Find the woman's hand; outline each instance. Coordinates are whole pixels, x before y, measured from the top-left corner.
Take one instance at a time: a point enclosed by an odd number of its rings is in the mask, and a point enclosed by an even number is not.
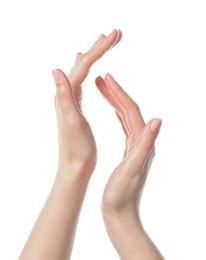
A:
[[[161,123],[161,119],[152,119],[146,126],[145,124],[137,104],[127,95],[110,74],[107,74],[104,81],[100,76],[96,80],[96,84],[98,88],[103,95],[115,109],[117,116],[120,121],[126,136],[126,147],[123,160],[114,171],[105,189],[103,199],[103,210],[109,208],[109,210],[120,212],[131,210],[137,213],[137,211],[141,196],[145,181],[155,154],[154,143],[159,131]]]
[[[135,260],[139,259],[150,260],[164,259],[142,227],[139,214],[139,206],[142,193],[145,182],[155,154],[154,143],[160,129],[161,123],[161,119],[152,119],[149,123],[145,124],[137,104],[127,95],[110,74],[107,74],[104,79],[99,76],[96,80],[96,85],[102,94],[114,108],[126,136],[126,147],[123,160],[117,167],[112,174],[105,188],[102,201],[102,210],[104,219],[108,234],[119,255],[122,260]]]
[[[68,77],[60,70],[54,70],[53,73],[57,89],[55,101],[57,116],[57,122],[59,138],[59,163],[56,178],[47,200],[37,220],[22,252],[19,259],[23,260],[34,259],[42,260],[47,259],[51,260],[70,259],[78,221],[88,184],[89,178],[95,166],[96,160],[96,150],[95,141],[90,127],[81,110],[81,85],[87,75],[92,64],[121,39],[121,32],[115,30],[108,36],[101,35],[100,37],[90,50],[84,54],[78,54],[74,65]]]
[[[59,169],[69,166],[69,169],[73,169],[84,170],[84,172],[92,173],[96,163],[97,155],[95,141],[90,127],[82,112],[81,104],[82,98],[82,90],[81,85],[85,79],[88,73],[90,68],[96,60],[97,60],[102,56],[111,48],[115,46],[121,39],[122,35],[121,31],[117,30],[113,30],[108,36],[101,34],[93,46],[85,54],[77,53],[76,60],[68,76],[68,78],[61,70],[54,70],[53,73],[57,88],[55,101],[57,116],[57,121],[59,137]]]

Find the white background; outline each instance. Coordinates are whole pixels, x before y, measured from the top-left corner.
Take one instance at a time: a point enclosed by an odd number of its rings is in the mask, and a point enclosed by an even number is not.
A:
[[[102,192],[109,176],[122,157],[124,146],[124,137],[113,110],[98,93],[94,83],[95,77],[110,72],[140,106],[146,122],[154,117],[162,117],[163,123],[157,143],[157,154],[146,185],[141,206],[141,216],[145,228],[167,260],[206,260],[205,242],[206,226],[206,167],[205,163],[206,129],[205,116],[206,106],[204,90],[206,86],[206,8],[205,1],[195,0],[172,0],[116,1],[74,0],[28,1],[1,0],[0,5],[0,219],[0,259],[5,260],[17,259],[48,194],[54,178],[57,164],[58,153],[55,112],[53,102],[55,90],[51,70],[55,68],[60,68],[67,72],[73,63],[77,51],[85,52],[101,33],[108,34],[113,28],[120,28],[123,33],[123,40],[116,48],[109,52],[93,67],[89,76],[84,84],[84,99],[83,106],[84,112],[92,127],[97,141],[99,158],[98,163],[89,187],[78,228],[72,259],[77,260],[83,259],[114,260],[119,259],[108,238],[102,220],[100,208]]]

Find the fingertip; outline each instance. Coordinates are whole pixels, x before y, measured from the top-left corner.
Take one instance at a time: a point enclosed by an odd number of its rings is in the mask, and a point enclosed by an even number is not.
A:
[[[161,129],[162,121],[161,119],[157,118],[156,118],[152,120],[149,126],[151,131],[156,134],[159,133],[160,129]]]
[[[106,84],[111,90],[115,90],[117,85],[118,85],[116,81],[113,76],[109,73],[108,72],[105,76],[105,80]]]
[[[62,82],[62,77],[61,73],[59,69],[55,69],[51,71],[53,72],[52,73],[55,83],[58,84]]]
[[[109,34],[106,38],[105,36],[105,40],[110,39],[112,42],[111,47],[110,45],[109,49],[112,48],[112,47],[116,41],[117,37],[118,37],[118,33],[117,29],[113,29]]]
[[[117,45],[120,41],[122,38],[122,34],[121,30],[117,29],[119,30],[116,30],[117,33],[116,38],[114,44],[109,48],[111,49]]]
[[[95,79],[95,83],[98,88],[102,86],[104,82],[104,80],[100,75]]]
[[[119,29],[118,28],[119,35],[121,35],[122,37],[123,34],[121,30]]]
[[[61,84],[64,80],[64,74],[63,76],[64,73],[59,69],[53,69],[52,72],[54,80],[56,84]]]
[[[136,150],[139,154],[139,156],[143,159],[140,159],[144,162],[148,157],[148,156],[154,147],[155,143],[157,137],[161,126],[162,120],[158,118],[153,118],[155,119],[150,120],[147,124],[142,130],[137,141],[136,146],[137,150]]]
[[[118,34],[117,29],[113,29],[109,35],[109,36],[113,34],[117,34],[117,32]]]
[[[100,75],[96,77],[96,80],[103,80],[103,79]]]
[[[105,79],[108,79],[114,81],[114,78],[108,71],[105,76]]]
[[[106,36],[104,34],[100,34],[99,38],[98,36],[97,42],[98,42],[105,38]]]
[[[119,42],[122,38],[123,34],[121,30],[118,30],[118,41],[116,42]]]
[[[68,94],[70,91],[71,93],[71,84],[69,80],[63,71],[59,69],[53,69],[52,72],[53,76],[56,86],[56,94],[59,101],[63,101]]]
[[[77,52],[76,57],[76,59],[81,58],[79,57],[83,54],[81,52]]]

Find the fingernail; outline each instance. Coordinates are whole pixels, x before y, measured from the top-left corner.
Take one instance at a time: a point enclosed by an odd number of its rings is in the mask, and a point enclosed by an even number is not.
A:
[[[52,70],[52,75],[53,73],[54,80],[56,84],[61,84],[64,80],[64,78],[62,74],[59,70],[55,69],[56,70]]]
[[[109,81],[112,88],[116,88],[116,84],[117,86],[118,84],[114,78],[110,73],[107,73],[106,76]]]
[[[150,130],[155,133],[158,133],[159,132],[161,127],[162,121],[161,119],[154,119],[151,124],[150,126]]]
[[[107,73],[106,76],[110,79],[114,81],[115,81],[113,76],[109,73]]]
[[[100,81],[103,82],[104,82],[104,79],[100,76],[99,76],[95,79]]]

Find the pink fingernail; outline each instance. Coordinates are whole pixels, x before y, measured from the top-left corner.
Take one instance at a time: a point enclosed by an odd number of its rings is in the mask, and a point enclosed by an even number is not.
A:
[[[114,80],[113,76],[109,73],[107,73],[106,76],[110,79],[114,81]]]
[[[110,85],[110,89],[114,89],[115,90],[118,84],[115,80],[113,76],[109,73],[107,73],[106,76],[107,80],[108,80]]]
[[[58,71],[60,70],[54,69],[56,70],[52,70],[52,75],[53,73],[54,80],[56,84],[61,84],[64,80],[64,76],[63,78],[62,72]]]
[[[158,133],[159,132],[161,127],[162,121],[161,119],[154,119],[151,124],[150,126],[150,130],[155,133]]]

